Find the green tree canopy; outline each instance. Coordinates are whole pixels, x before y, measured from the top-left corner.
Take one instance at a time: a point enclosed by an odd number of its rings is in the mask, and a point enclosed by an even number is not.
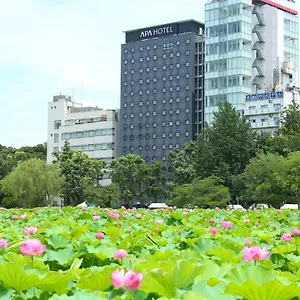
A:
[[[133,154],[129,154],[126,156],[122,156],[117,158],[112,161],[110,165],[111,171],[111,178],[113,183],[117,184],[120,190],[121,198],[124,205],[129,206],[133,206],[135,200],[141,202],[142,204],[147,196],[146,194],[147,176],[147,165],[143,158],[137,155]]]
[[[172,198],[169,202],[170,204],[175,205],[179,207],[195,207],[206,208],[225,207],[229,203],[230,197],[230,193],[228,188],[223,185],[223,180],[215,176],[210,176],[210,177],[203,179],[196,178],[191,184],[179,185],[174,188],[172,194]]]
[[[35,158],[19,163],[16,168],[3,179],[1,181],[2,191],[5,196],[2,203],[5,207],[32,207],[49,205],[51,201],[51,195],[57,195],[63,182],[58,169],[56,165],[47,165],[45,161]]]
[[[282,125],[280,129],[281,133],[284,135],[292,136],[293,135],[300,135],[300,106],[293,100],[291,104],[286,108],[284,110],[284,117],[282,121]]]
[[[245,206],[249,206],[253,204],[261,203],[266,204],[275,208],[279,208],[284,202],[291,198],[286,188],[286,181],[284,173],[286,166],[286,160],[284,157],[277,154],[267,153],[269,154],[260,154],[256,157],[251,159],[249,164],[246,168],[244,173],[239,176],[240,182],[243,182],[243,189],[241,193],[241,202],[243,202]]]
[[[58,165],[60,169],[62,176],[66,179],[63,185],[61,194],[64,200],[64,206],[72,205],[76,205],[84,201],[84,190],[88,188],[88,187],[99,186],[99,182],[103,177],[103,169],[105,164],[101,161],[97,161],[93,160],[87,155],[81,151],[75,151],[71,149],[69,143],[66,141],[62,152],[54,154],[57,160],[53,162]]]

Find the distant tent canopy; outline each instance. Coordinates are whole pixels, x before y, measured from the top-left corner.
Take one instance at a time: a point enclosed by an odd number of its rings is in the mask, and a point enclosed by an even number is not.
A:
[[[165,203],[153,203],[149,205],[148,208],[153,209],[158,209],[169,208],[169,206]]]
[[[285,204],[280,208],[283,209],[298,209],[298,205],[296,204]]]

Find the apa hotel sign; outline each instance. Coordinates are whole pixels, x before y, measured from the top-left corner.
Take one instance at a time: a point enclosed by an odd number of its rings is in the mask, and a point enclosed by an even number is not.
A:
[[[170,24],[166,24],[158,26],[146,28],[139,29],[130,31],[126,31],[126,43],[136,41],[148,39],[151,39],[159,37],[171,35],[178,34],[178,28],[179,24],[177,23],[172,23]]]
[[[165,35],[169,34],[174,33],[173,26],[165,26],[167,27],[163,27],[152,29],[148,29],[141,31],[140,36],[140,38],[154,37],[157,36]]]

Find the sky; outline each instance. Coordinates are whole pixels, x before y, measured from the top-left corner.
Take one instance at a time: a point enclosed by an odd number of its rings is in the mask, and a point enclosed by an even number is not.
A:
[[[47,103],[51,101],[53,96],[60,93],[72,96],[77,101],[87,105],[97,105],[103,108],[118,108],[120,104],[120,66],[121,44],[125,42],[125,35],[122,31],[188,19],[194,19],[204,22],[204,0],[72,0],[0,0],[0,145],[17,147],[26,146],[31,146],[46,142],[47,134]]]

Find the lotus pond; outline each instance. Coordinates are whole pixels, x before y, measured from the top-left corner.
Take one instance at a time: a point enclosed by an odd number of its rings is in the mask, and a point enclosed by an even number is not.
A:
[[[132,210],[121,209],[115,210],[96,208],[39,208],[28,210],[0,210],[0,299],[123,299],[148,300],[152,299],[217,300],[245,299],[250,300],[292,300],[300,299],[300,243],[299,212],[289,210],[281,211],[268,209],[259,211],[191,210],[172,209],[152,211],[144,209]]]

